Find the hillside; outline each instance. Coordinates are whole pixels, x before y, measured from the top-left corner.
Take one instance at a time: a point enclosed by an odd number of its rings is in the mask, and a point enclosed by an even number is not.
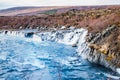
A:
[[[102,7],[100,8],[97,7],[88,9],[90,7],[83,9],[83,7],[76,7],[75,9],[67,8],[69,10],[65,11],[65,7],[62,7],[64,9],[60,9],[64,11],[60,13],[58,13],[55,11],[59,9],[58,8],[62,8],[58,7],[51,10],[49,10],[47,9],[51,9],[51,8],[47,8],[41,9],[41,11],[44,10],[48,10],[42,13],[40,13],[45,15],[43,16],[34,15],[20,16],[1,16],[0,19],[0,29],[17,29],[22,28],[20,29],[33,28],[33,29],[37,28],[41,29],[41,27],[47,28],[51,27],[52,28],[60,28],[62,26],[66,26],[66,28],[73,26],[78,28],[83,27],[85,27],[89,29],[89,31],[94,32],[99,32],[99,31],[104,29],[109,26],[114,24],[119,26],[120,24],[120,6],[104,6],[105,8]],[[40,9],[41,8],[36,8],[38,9],[32,10],[36,11]],[[12,14],[10,13],[9,13],[5,15]],[[28,12],[30,12],[29,9]]]
[[[70,8],[68,7],[61,6],[57,7],[18,7],[10,8],[2,10],[0,10],[0,16],[19,16],[32,15],[38,15],[43,12],[50,10],[56,9],[59,10],[57,9]]]
[[[6,9],[0,10],[0,16],[25,16],[29,15],[30,16],[34,15],[41,16],[41,13],[43,17],[43,14],[47,11],[56,10],[56,13],[62,13],[67,11],[71,9],[84,10],[86,10],[94,8],[94,9],[99,8],[108,8],[112,6],[50,6],[46,7],[48,6],[40,7],[28,6],[24,7],[25,6],[21,7],[15,7]],[[113,6],[111,7],[115,7],[117,6]]]

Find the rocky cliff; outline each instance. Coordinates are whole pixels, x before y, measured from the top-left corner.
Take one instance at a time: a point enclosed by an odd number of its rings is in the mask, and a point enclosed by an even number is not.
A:
[[[111,69],[114,71],[116,71],[119,67],[120,69],[120,38],[119,40],[120,34],[120,28],[114,25],[111,26],[101,32],[97,33],[98,34],[93,34],[89,33],[87,39],[88,44],[90,48],[90,52],[87,54],[87,58],[90,62],[99,64]]]

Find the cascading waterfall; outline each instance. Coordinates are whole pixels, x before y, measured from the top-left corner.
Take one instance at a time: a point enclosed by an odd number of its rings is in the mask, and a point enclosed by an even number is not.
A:
[[[78,54],[81,56],[83,57],[81,58],[86,58],[87,54],[87,52],[88,54],[90,50],[87,45],[86,40],[86,38],[85,40],[87,33],[88,35],[88,31],[86,29],[80,28],[82,29],[68,30],[63,30],[48,32],[43,32],[36,34],[31,34],[34,32],[27,32],[27,33],[24,31],[2,31],[2,35],[3,34],[14,36],[24,37],[26,41],[29,41],[27,42],[32,41],[36,42],[47,41],[52,41],[65,44],[68,45],[75,46],[79,47],[77,49]]]
[[[24,33],[19,31],[1,31],[2,35],[3,34],[14,36],[24,37]]]
[[[41,41],[47,40],[50,41],[54,41],[60,43],[62,43],[68,45],[72,45],[76,44],[77,45],[79,41],[79,44],[81,44],[85,42],[85,38],[87,34],[87,30],[86,30],[82,28],[81,29],[69,30],[62,30],[58,31],[48,32],[40,33],[38,34],[41,39]]]
[[[4,34],[8,35],[21,37],[25,38],[25,40],[29,42],[31,41],[35,42],[48,41],[52,41],[68,45],[74,46],[76,47],[77,45],[77,51],[78,53],[81,57],[86,59],[88,57],[86,57],[90,50],[90,48],[88,48],[86,41],[86,37],[88,33],[89,32],[85,29],[82,28],[80,29],[64,30],[55,31],[47,32],[43,32],[35,34],[33,32],[29,32],[28,30],[28,32],[22,31],[2,31],[2,34]]]
[[[88,48],[86,41],[86,37],[88,33],[89,32],[85,29],[81,28],[82,29],[78,29],[67,31],[66,30],[53,32],[41,33],[39,34],[42,40],[40,41],[44,40],[57,41],[55,42],[62,43],[68,45],[74,46],[75,44],[78,48],[77,49],[78,54],[83,58],[85,59],[88,57],[86,57],[90,50],[90,48]]]
[[[17,37],[16,36],[18,37],[25,38],[25,40],[29,41],[27,42],[32,41],[37,42],[41,42],[41,40],[39,36],[36,35],[35,36],[33,32],[19,31],[8,31],[4,30],[6,31],[1,31],[2,36],[3,35],[13,36]]]
[[[85,30],[83,31],[82,32],[82,33],[79,38],[78,44],[78,48],[77,51],[80,56],[85,59],[87,59],[87,56],[90,51],[90,48],[88,46],[86,42],[86,37],[88,33],[88,32],[89,31]]]
[[[26,72],[24,70],[29,71],[27,72],[26,73],[27,76],[25,76],[19,77],[19,80],[23,79],[23,77],[26,79],[28,77],[32,80],[36,79],[37,80],[41,79],[42,80],[49,80],[47,79],[54,80],[58,80],[58,78],[56,78],[56,76],[66,80],[71,80],[75,79],[76,80],[83,79],[87,80],[90,79],[94,80],[99,79],[103,79],[100,77],[105,77],[103,78],[107,79],[107,77],[118,79],[120,78],[116,76],[107,75],[106,73],[108,72],[107,69],[105,74],[103,73],[105,72],[95,67],[90,65],[90,63],[85,60],[82,60],[78,55],[82,56],[81,57],[86,59],[88,54],[90,51],[90,49],[87,44],[86,39],[88,32],[86,29],[80,28],[82,29],[66,30],[62,30],[47,32],[42,32],[38,33],[31,31],[25,32],[27,31],[1,31],[0,33],[0,37],[5,35],[8,39],[0,39],[0,43],[1,45],[0,47],[4,47],[4,46],[2,45],[7,44],[5,47],[5,51],[3,48],[3,52],[1,51],[0,55],[1,55],[0,59],[0,63],[2,58],[3,62],[8,59],[6,58],[10,55],[9,61],[6,62],[9,67],[19,72],[17,72],[11,73],[11,75],[17,75],[22,76],[20,75],[22,72]],[[1,70],[0,75],[5,73],[6,72],[7,73],[7,71]],[[8,77],[9,80],[11,79],[17,78],[12,76],[13,77]],[[0,69],[2,69],[4,68],[0,65]],[[11,38],[9,42],[9,38],[13,37],[12,38],[13,38],[11,41]],[[74,54],[76,53],[76,50],[78,54]],[[84,74],[86,76],[81,76]],[[7,74],[6,75],[2,75],[5,76],[9,74]],[[40,76],[38,75],[42,75],[42,77]],[[30,47],[29,48],[29,49],[26,48]],[[69,47],[72,46],[74,47]],[[58,71],[60,70],[61,72]],[[20,74],[15,74],[18,73]],[[32,75],[33,77],[30,76]],[[13,39],[13,43],[12,42]],[[6,40],[6,44],[5,42]],[[17,44],[17,48],[16,46]],[[1,80],[1,76],[0,78]]]

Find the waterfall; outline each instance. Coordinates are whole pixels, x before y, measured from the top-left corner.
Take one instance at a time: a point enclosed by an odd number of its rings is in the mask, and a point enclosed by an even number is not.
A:
[[[45,40],[50,41],[54,41],[60,43],[62,43],[68,45],[72,45],[76,44],[77,45],[79,41],[79,43],[80,45],[85,42],[85,37],[87,34],[87,30],[82,28],[81,29],[69,30],[62,30],[58,31],[48,32],[39,33],[38,35],[41,37],[42,41],[47,41]]]
[[[18,31],[5,31],[7,30],[1,32],[4,36],[4,34],[14,36],[24,37],[24,32]]]
[[[89,52],[90,52],[90,48],[87,46],[86,37],[88,33],[88,30],[81,28],[81,29],[67,30],[56,31],[50,32],[41,33],[37,34],[41,37],[41,41],[45,41],[45,40],[49,41],[53,41],[64,44],[73,46],[77,46],[77,51],[80,56],[83,56],[81,57],[86,59]]]
[[[82,29],[77,29],[69,33],[64,34],[64,35],[63,39],[58,41],[59,43],[63,43],[69,45],[77,45],[79,39],[81,34],[83,33],[81,32],[85,30],[81,28]]]
[[[88,46],[86,41],[86,37],[88,33],[88,31],[84,29],[81,33],[80,37],[79,35],[78,47],[77,51],[78,53],[82,58],[86,59],[89,52],[90,52],[90,48]]]
[[[4,30],[6,31],[1,31],[1,33],[0,31],[1,35],[6,35],[11,36],[24,38],[26,41],[31,42],[29,41],[37,42],[41,42],[41,38],[38,36],[36,34],[35,36],[33,32],[29,32],[21,31],[8,31]]]
[[[76,47],[77,45],[77,51],[78,53],[81,57],[86,59],[89,52],[90,52],[90,48],[87,46],[86,37],[88,33],[88,30],[81,28],[80,29],[68,30],[64,30],[49,32],[41,33],[37,34],[40,36],[41,40],[41,41],[45,41],[45,40],[49,41],[53,41],[64,44],[74,46]]]
[[[76,29],[64,30],[51,31],[47,32],[41,32],[37,33],[30,31],[32,32],[20,31],[0,31],[0,37],[2,34],[4,38],[4,35],[10,36],[12,38],[11,36],[15,36],[13,37],[17,36],[17,38],[20,37],[20,39],[24,39],[25,41],[32,42],[38,44],[43,41],[49,41],[61,43],[66,45],[70,45],[77,48],[76,50],[79,56],[80,54],[81,58],[88,59],[90,62],[99,64],[104,66],[106,67],[110,66],[108,67],[114,71],[118,71],[116,72],[120,73],[120,68],[116,69],[113,65],[108,63],[106,60],[105,55],[100,53],[98,54],[97,54],[98,52],[89,48],[86,39],[88,32],[88,30],[81,28],[80,29]],[[109,35],[110,33],[110,31],[108,31],[108,28],[107,30],[100,34],[100,35],[96,35],[95,38],[91,41],[94,43],[96,41],[101,40],[101,35],[104,38],[106,34],[107,36],[109,32]],[[112,28],[109,29],[111,30]],[[113,28],[114,30],[114,27]]]
[[[4,35],[7,35],[21,37],[25,38],[26,41],[31,42],[31,41],[35,42],[48,41],[52,41],[64,44],[73,46],[77,47],[77,50],[78,54],[84,58],[86,58],[87,53],[90,51],[87,45],[86,40],[86,38],[85,40],[87,33],[88,35],[88,31],[86,29],[80,28],[82,29],[63,30],[56,31],[46,32],[42,32],[35,34],[34,33],[34,32],[17,31],[2,31],[3,36]]]

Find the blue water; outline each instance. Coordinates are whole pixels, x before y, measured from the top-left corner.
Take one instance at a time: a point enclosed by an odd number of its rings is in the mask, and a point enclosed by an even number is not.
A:
[[[97,65],[89,63],[88,61],[83,59],[79,56],[78,56],[76,52],[76,48],[62,44],[58,44],[60,43],[46,41],[42,42],[37,42],[31,41],[25,38],[17,37],[14,36],[0,35],[0,80],[107,80],[111,79],[112,80],[117,80],[108,76],[108,74],[112,75],[116,75],[116,73],[112,72],[112,71]]]

